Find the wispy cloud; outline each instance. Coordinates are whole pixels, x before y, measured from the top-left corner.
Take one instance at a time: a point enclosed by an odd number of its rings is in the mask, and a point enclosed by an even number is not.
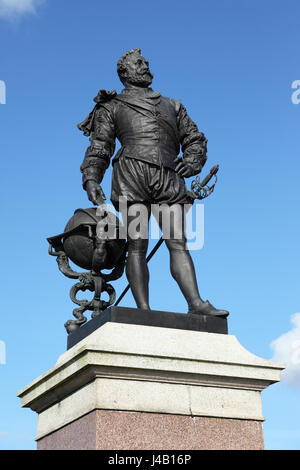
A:
[[[10,20],[14,20],[19,18],[26,14],[35,14],[37,10],[37,7],[41,5],[46,0],[0,0],[0,19]]]
[[[291,318],[292,328],[287,332],[280,336],[271,343],[271,347],[274,353],[272,359],[275,361],[283,362],[286,364],[286,368],[282,374],[282,381],[295,388],[300,388],[300,313],[295,313]]]

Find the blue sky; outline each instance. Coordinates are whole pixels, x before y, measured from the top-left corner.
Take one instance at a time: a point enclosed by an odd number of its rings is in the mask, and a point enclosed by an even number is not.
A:
[[[248,350],[261,357],[283,359],[290,365],[281,383],[272,386],[262,393],[266,449],[300,449],[299,405],[300,369],[298,349],[300,337],[299,302],[299,136],[300,104],[292,103],[292,82],[300,79],[298,46],[300,37],[299,23],[300,5],[296,0],[216,0],[176,2],[168,0],[143,3],[136,0],[104,2],[96,0],[48,0],[36,2],[31,0],[0,0],[0,80],[6,84],[6,104],[0,104],[2,177],[1,188],[2,214],[2,280],[0,341],[6,346],[6,364],[1,364],[0,449],[35,449],[36,414],[29,410],[23,410],[16,395],[18,390],[51,367],[66,347],[65,321],[72,318],[72,304],[68,296],[72,282],[58,272],[55,259],[48,255],[46,237],[60,233],[76,208],[91,206],[81,186],[80,166],[88,141],[76,128],[93,106],[93,99],[99,88],[122,90],[116,71],[116,63],[122,53],[131,48],[140,47],[154,74],[153,88],[165,95],[182,101],[191,116],[208,138],[208,169],[216,163],[220,165],[219,180],[214,194],[205,201],[205,240],[203,249],[193,252],[201,295],[218,307],[230,310],[229,329]],[[151,307],[155,309],[186,312],[186,304],[170,275],[167,250],[163,246],[150,265]],[[111,168],[102,183],[105,194],[110,195]],[[127,282],[124,277],[114,284],[120,294]],[[125,306],[135,306],[129,293],[121,303]]]

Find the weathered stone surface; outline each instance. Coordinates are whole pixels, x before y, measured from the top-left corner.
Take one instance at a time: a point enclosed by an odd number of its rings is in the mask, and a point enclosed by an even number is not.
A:
[[[37,444],[39,450],[122,450],[204,450],[262,450],[264,446],[262,425],[261,421],[200,417],[177,415],[99,410],[95,410],[76,421],[39,440]]]
[[[126,412],[135,413],[137,421],[145,419],[144,414],[171,416],[176,416],[176,423],[189,421],[180,421],[179,417],[200,418],[211,418],[258,423],[263,421],[260,393],[265,387],[280,380],[280,372],[285,366],[257,357],[243,348],[234,336],[218,334],[108,322],[60,356],[54,367],[19,392],[23,407],[29,407],[39,413],[37,440],[41,439],[72,424],[73,430],[74,423],[97,410],[112,412]],[[252,425],[245,424],[246,428],[250,429]],[[237,430],[239,425],[235,424],[233,429]]]

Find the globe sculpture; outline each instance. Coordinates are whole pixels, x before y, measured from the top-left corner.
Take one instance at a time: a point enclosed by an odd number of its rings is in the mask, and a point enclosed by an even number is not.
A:
[[[68,320],[65,324],[66,330],[70,334],[88,320],[84,315],[85,310],[92,310],[92,319],[115,302],[116,294],[114,288],[108,283],[121,277],[124,271],[126,256],[126,241],[121,232],[123,227],[119,219],[112,213],[106,210],[104,206],[99,208],[77,209],[68,222],[63,233],[47,239],[49,243],[49,255],[56,256],[59,269],[67,277],[80,280],[70,289],[70,296],[72,301],[80,307],[73,310],[73,314],[76,320]],[[77,299],[77,292],[87,290],[95,293],[92,301]],[[71,268],[69,261],[79,267],[89,271],[79,273]],[[101,292],[107,292],[109,297],[108,301],[101,300]],[[101,272],[103,270],[112,270],[109,274]]]

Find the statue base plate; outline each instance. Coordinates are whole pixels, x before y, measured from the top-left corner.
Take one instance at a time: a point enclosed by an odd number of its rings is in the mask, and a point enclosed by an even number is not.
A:
[[[68,350],[107,322],[122,323],[137,325],[150,326],[203,332],[224,334],[228,334],[228,326],[226,317],[206,315],[190,314],[151,310],[146,310],[134,308],[112,306],[104,311],[99,315],[89,321],[73,332],[68,335],[67,346]]]

